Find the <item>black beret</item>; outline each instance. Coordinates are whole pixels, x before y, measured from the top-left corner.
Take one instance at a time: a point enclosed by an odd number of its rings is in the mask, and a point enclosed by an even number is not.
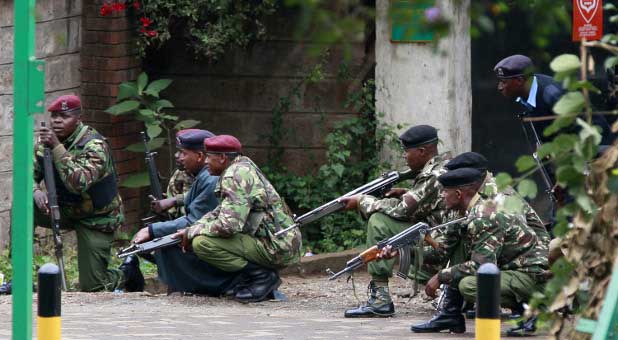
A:
[[[214,137],[215,135],[209,131],[205,130],[196,129],[192,129],[180,134],[176,136],[176,143],[177,147],[185,149],[194,150],[204,150],[204,139]]]
[[[472,168],[477,169],[483,172],[487,170],[488,162],[486,158],[482,154],[474,152],[465,152],[455,157],[448,162],[445,166],[446,169],[451,170],[462,168]]]
[[[497,77],[501,79],[505,79],[523,76],[532,73],[533,65],[532,61],[529,57],[522,55],[513,55],[499,61],[494,68],[494,73],[495,71]]]
[[[449,171],[442,175],[438,177],[438,181],[445,187],[458,187],[468,185],[480,181],[483,177],[483,173],[477,169],[471,168],[459,168],[454,170]]]
[[[412,148],[421,146],[427,144],[434,143],[438,141],[437,131],[434,127],[427,125],[418,125],[410,128],[402,134],[401,134],[399,138],[404,148]]]

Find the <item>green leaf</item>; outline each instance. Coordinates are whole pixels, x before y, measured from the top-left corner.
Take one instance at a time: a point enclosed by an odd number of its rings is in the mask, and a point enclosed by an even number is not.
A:
[[[137,84],[138,94],[141,95],[148,82],[148,77],[146,73],[144,72],[142,72],[138,77]]]
[[[618,58],[617,56],[613,56],[606,59],[604,63],[604,66],[606,70],[613,68],[614,66],[618,64]]]
[[[161,99],[154,102],[153,105],[156,109],[154,110],[159,111],[164,108],[173,108],[174,106],[169,100]]]
[[[543,135],[547,137],[548,136],[550,136],[554,134],[563,128],[564,128],[571,125],[574,121],[577,116],[577,114],[573,115],[571,115],[563,116],[558,118],[549,126],[543,131]]]
[[[588,196],[584,195],[579,195],[575,198],[577,203],[586,213],[591,213],[596,209],[596,205],[594,203]]]
[[[609,21],[613,23],[614,23],[618,22],[618,15],[614,15],[610,17]]]
[[[162,131],[162,128],[157,124],[147,125],[147,133],[148,135],[151,139],[156,137],[160,135]]]
[[[521,196],[531,198],[529,199],[533,199],[536,197],[538,190],[537,191],[537,186],[535,182],[529,179],[524,179],[518,184],[517,189],[518,191]]]
[[[536,162],[534,158],[528,155],[524,155],[519,157],[515,164],[517,168],[518,172],[524,172],[536,166]]]
[[[513,181],[511,176],[507,173],[503,172],[497,174],[495,178],[498,189],[500,191],[504,190],[507,186],[511,185],[512,181]]]
[[[150,150],[154,150],[159,148],[164,144],[165,140],[165,138],[155,138],[150,140],[149,139],[148,145]],[[136,152],[145,152],[145,150],[143,142],[139,142],[141,143],[135,143],[130,145],[125,148],[127,151]]]
[[[519,198],[515,196],[507,196],[505,200],[504,201],[504,206],[503,204],[504,209],[507,213],[516,214],[521,213],[523,210],[523,201]]]
[[[122,102],[112,106],[105,111],[113,115],[119,115],[127,113],[137,109],[140,105],[139,101],[132,100],[128,100],[123,102]]]
[[[560,115],[564,115],[574,113],[580,113],[585,104],[585,99],[582,93],[578,91],[570,92],[562,96],[558,102],[554,105],[553,110],[556,114]]]
[[[555,155],[558,151],[558,147],[553,143],[555,142],[549,142],[542,144],[537,150],[537,155],[539,159],[543,159],[548,156],[553,155]]]
[[[554,60],[550,63],[550,67],[555,73],[572,72],[578,70],[580,67],[580,60],[578,56],[571,54],[564,54],[552,59]]]
[[[136,188],[145,187],[150,185],[149,177],[147,172],[141,172],[139,173],[130,175],[119,184],[123,187],[132,188]]]
[[[170,85],[172,81],[171,79],[159,79],[150,83],[144,93],[158,98],[159,97],[159,93]]]
[[[590,82],[588,81],[576,81],[568,86],[569,91],[577,91],[582,89],[586,89],[596,93],[601,93],[601,91]]]
[[[579,133],[580,140],[584,141],[589,138],[597,145],[601,142],[602,138],[601,134],[596,126],[588,124],[587,122],[580,118],[577,118],[576,121],[578,125],[582,127]]]
[[[117,101],[121,101],[125,99],[134,97],[138,96],[138,93],[135,82],[126,82],[128,83],[123,83],[119,85]]]
[[[333,165],[332,166],[332,170],[336,173],[338,177],[342,177],[343,173],[345,170],[345,169],[344,165],[340,164],[335,164]]]
[[[603,9],[608,11],[615,10],[616,10],[616,6],[614,4],[610,3],[606,3],[603,8]]]
[[[170,115],[162,115],[161,118],[174,121],[176,121],[180,118],[178,116]]]
[[[200,123],[202,122],[195,120],[188,119],[190,120],[184,120],[177,123],[174,127],[175,130],[179,130],[186,129],[194,127]]]
[[[558,183],[563,186],[576,185],[582,182],[583,178],[583,174],[577,171],[574,167],[570,166],[562,166],[557,169],[556,175]]]
[[[156,114],[157,113],[149,109],[143,109],[138,111],[139,113],[139,115],[146,117],[154,117]]]

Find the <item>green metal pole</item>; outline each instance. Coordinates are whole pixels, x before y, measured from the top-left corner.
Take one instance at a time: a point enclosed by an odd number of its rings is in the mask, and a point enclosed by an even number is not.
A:
[[[13,194],[11,235],[12,233],[13,299],[12,336],[14,340],[32,339],[32,279],[33,189],[33,113],[43,112],[44,92],[44,80],[43,63],[35,60],[35,0],[20,0],[14,2],[14,90],[13,161]]]

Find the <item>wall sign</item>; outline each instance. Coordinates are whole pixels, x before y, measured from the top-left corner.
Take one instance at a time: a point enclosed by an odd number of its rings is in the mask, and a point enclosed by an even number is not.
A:
[[[590,41],[593,40],[598,40],[602,38],[603,34],[603,9],[602,0],[573,0],[573,22],[572,41],[580,41],[584,38]]]

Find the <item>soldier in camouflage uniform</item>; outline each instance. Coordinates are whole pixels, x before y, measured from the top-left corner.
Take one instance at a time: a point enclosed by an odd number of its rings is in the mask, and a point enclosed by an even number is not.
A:
[[[415,223],[422,221],[432,225],[440,224],[444,220],[445,212],[444,206],[439,196],[440,185],[437,181],[437,177],[446,171],[443,167],[450,157],[446,154],[439,154],[437,146],[438,141],[437,130],[433,127],[426,125],[419,125],[410,128],[400,136],[400,140],[405,150],[405,158],[411,170],[417,174],[409,190],[393,190],[400,196],[381,199],[368,195],[361,195],[341,200],[346,204],[346,209],[358,209],[364,218],[368,218],[367,235],[367,247],[371,247],[380,241],[395,235]],[[345,317],[384,317],[394,315],[394,307],[388,289],[388,282],[393,270],[394,260],[371,262],[368,266],[368,270],[372,277],[370,284],[370,296],[367,303],[356,308],[348,310],[344,313]],[[420,281],[426,280],[440,268],[436,263],[444,262],[441,260],[433,260],[434,266],[425,266],[413,274],[414,278]],[[440,234],[432,234],[435,239],[440,240]]]
[[[183,237],[182,248],[187,249],[191,245],[193,250],[200,259],[224,271],[241,273],[242,280],[234,289],[230,289],[226,294],[241,302],[256,302],[269,298],[281,282],[278,275],[277,270],[298,262],[300,258],[301,242],[301,234],[296,228],[279,237],[273,236],[276,232],[292,224],[293,219],[287,207],[274,188],[250,158],[241,155],[241,144],[234,136],[222,135],[204,140],[207,157],[207,166],[212,175],[219,175],[220,179],[215,188],[215,194],[219,197],[220,203],[215,210],[211,211],[185,230],[178,232],[176,237]]]
[[[428,296],[435,297],[435,293],[440,284],[447,284],[443,305],[439,313],[427,323],[412,326],[413,332],[437,332],[448,330],[458,333],[465,332],[465,321],[461,312],[462,301],[474,302],[476,298],[476,271],[481,264],[489,262],[496,264],[501,271],[501,301],[503,306],[514,309],[523,302],[527,302],[534,292],[542,290],[545,280],[545,273],[548,268],[546,248],[541,245],[535,231],[526,224],[524,217],[499,211],[497,202],[482,198],[479,192],[484,174],[476,168],[459,168],[448,172],[437,179],[444,186],[443,193],[447,208],[458,211],[461,217],[466,214],[470,217],[465,225],[466,231],[464,240],[468,253],[464,262],[454,264],[450,267],[442,270],[428,281],[425,290]]]
[[[43,155],[44,147],[52,148],[54,173],[61,216],[61,227],[75,230],[77,237],[79,280],[81,291],[97,291],[124,288],[130,291],[143,290],[143,278],[137,262],[125,263],[118,269],[108,268],[111,244],[114,239],[114,233],[123,223],[122,201],[117,188],[117,179],[109,145],[96,130],[82,123],[81,118],[81,106],[79,97],[68,95],[60,97],[51,104],[48,110],[51,114],[51,128],[43,127],[38,130],[39,142],[35,147],[34,180],[35,178],[34,198],[37,209],[35,209],[35,225],[46,227],[50,227],[50,221],[47,194],[43,192],[40,185],[44,177],[43,168]]]

